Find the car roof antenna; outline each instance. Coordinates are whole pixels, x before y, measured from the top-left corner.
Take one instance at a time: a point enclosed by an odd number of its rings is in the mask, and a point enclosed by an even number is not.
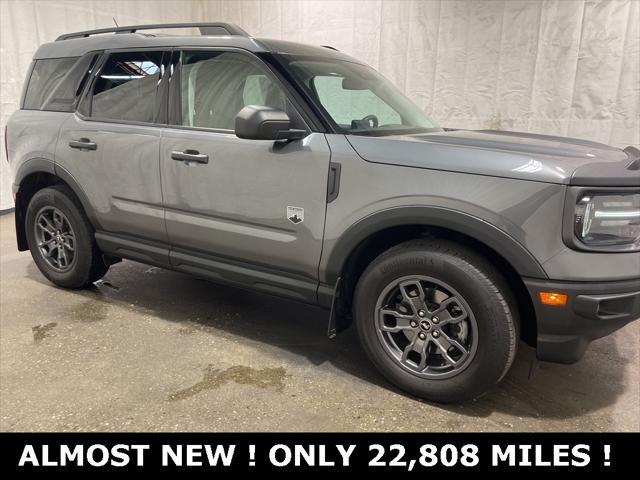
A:
[[[116,27],[118,28],[119,26],[115,18],[116,17],[112,17],[113,20]]]

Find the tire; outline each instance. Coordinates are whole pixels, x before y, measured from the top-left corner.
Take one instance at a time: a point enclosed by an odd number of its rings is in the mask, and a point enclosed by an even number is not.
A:
[[[28,244],[33,259],[39,269],[46,278],[58,286],[74,289],[86,287],[102,277],[107,272],[108,268],[94,239],[94,229],[86,215],[82,206],[76,196],[66,185],[55,185],[38,191],[34,194],[27,208],[25,225]],[[43,248],[50,249],[49,245],[41,248],[38,244],[55,244],[59,241],[74,249],[66,251],[67,263],[62,262],[57,249],[53,249],[53,253],[47,258]],[[62,227],[58,230],[55,221],[62,219]],[[61,232],[63,236],[48,234],[52,229],[56,232]],[[38,220],[44,227],[40,228],[35,224]]]
[[[440,403],[458,403],[479,397],[499,382],[509,370],[516,353],[519,328],[518,309],[505,279],[489,261],[463,245],[447,240],[424,240],[405,242],[383,253],[372,262],[359,279],[354,296],[354,316],[360,341],[373,364],[391,383],[416,396]],[[420,334],[424,340],[416,340]]]

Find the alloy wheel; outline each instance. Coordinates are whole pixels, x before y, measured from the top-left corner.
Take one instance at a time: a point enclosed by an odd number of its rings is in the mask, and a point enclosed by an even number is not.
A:
[[[35,231],[35,237],[38,249],[43,258],[50,267],[59,272],[65,272],[71,269],[75,259],[76,238],[72,227],[68,219],[57,207],[48,206],[43,208],[37,213],[34,227]]]
[[[376,306],[375,317],[377,335],[389,355],[404,369],[420,377],[435,379],[450,378],[462,372],[472,361],[476,353],[478,341],[478,329],[476,320],[467,302],[457,291],[447,284],[437,279],[425,276],[411,276],[397,279],[386,287],[379,296]]]

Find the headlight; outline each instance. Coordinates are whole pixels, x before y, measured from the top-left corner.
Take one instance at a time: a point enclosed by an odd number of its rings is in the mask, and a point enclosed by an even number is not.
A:
[[[627,193],[591,193],[587,192],[578,197],[575,207],[574,216],[574,232],[577,239],[588,247],[613,247],[613,249],[633,249],[640,246],[640,193],[631,192]]]

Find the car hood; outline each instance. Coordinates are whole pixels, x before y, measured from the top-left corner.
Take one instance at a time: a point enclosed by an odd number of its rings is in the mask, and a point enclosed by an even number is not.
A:
[[[351,135],[347,137],[352,146],[361,157],[372,162],[484,175],[488,175],[561,184],[616,186],[640,186],[640,151],[631,147],[623,150],[598,143],[584,140],[535,134],[500,131],[485,131],[455,130],[421,134],[375,137]]]

